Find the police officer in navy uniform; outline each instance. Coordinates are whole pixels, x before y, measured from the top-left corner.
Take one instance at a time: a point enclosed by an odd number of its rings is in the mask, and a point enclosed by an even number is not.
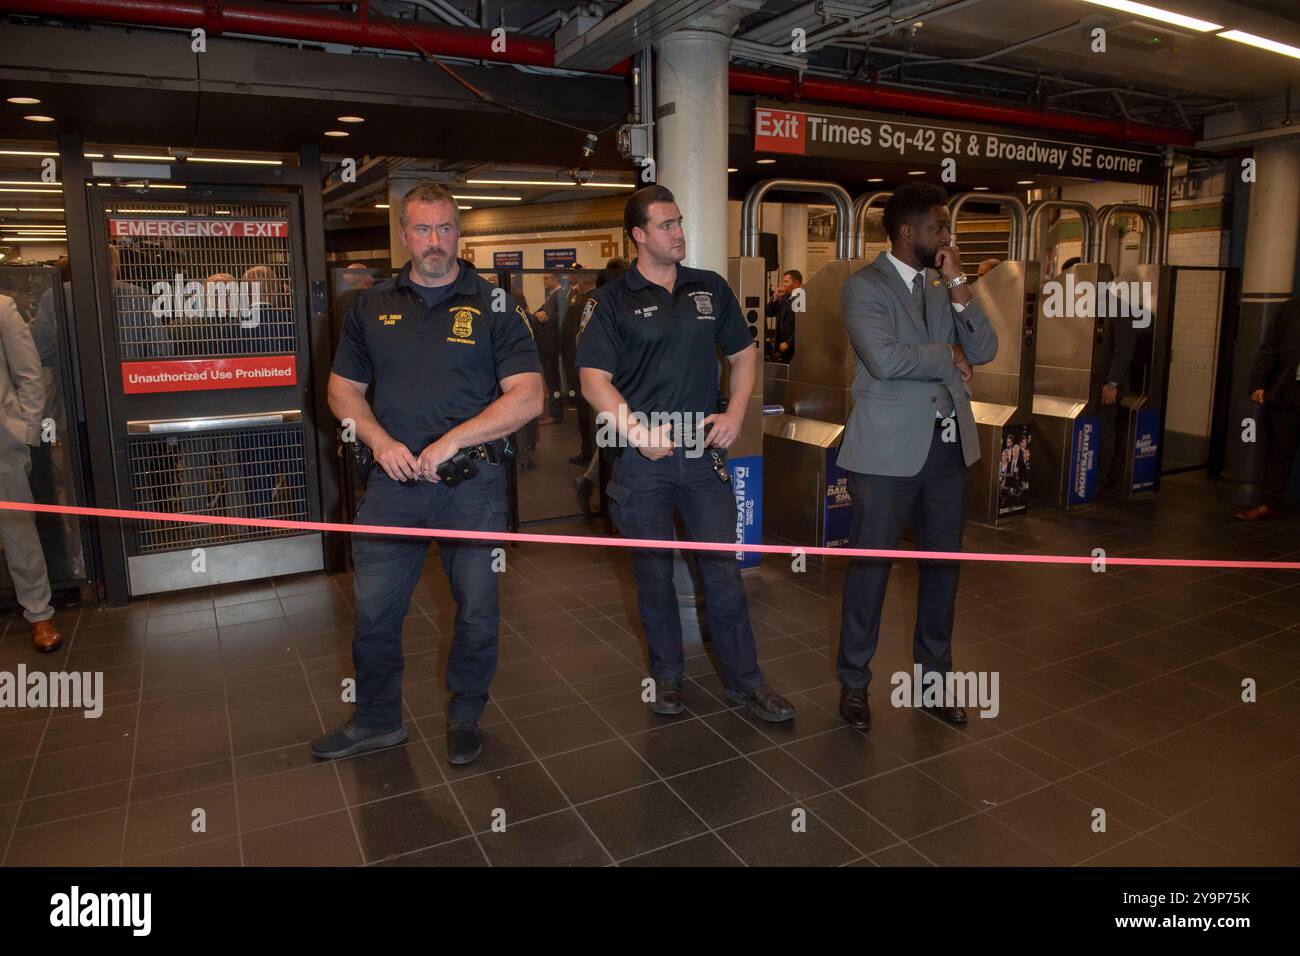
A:
[[[625,227],[639,254],[629,271],[594,291],[580,317],[577,357],[583,393],[597,415],[597,444],[620,448],[606,492],[618,530],[630,538],[673,540],[675,512],[680,515],[688,536],[696,541],[735,542],[737,506],[726,465],[725,450],[739,434],[757,369],[757,351],[734,295],[719,274],[679,266],[686,253],[681,214],[670,190],[652,185],[633,193],[625,208]],[[697,552],[710,632],[729,699],[768,721],[786,721],[795,715],[792,705],[763,684],[742,579],[733,551]],[[640,613],[656,687],[651,709],[658,714],[679,714],[684,710],[682,633],[670,549],[636,549],[633,557]],[[718,412],[719,347],[730,364],[730,400],[726,412]]]
[[[506,294],[481,278],[467,261],[456,257],[459,228],[458,204],[441,184],[421,183],[405,195],[399,209],[400,235],[412,258],[396,277],[377,284],[357,297],[346,317],[329,384],[329,406],[338,419],[355,421],[356,439],[372,452],[374,463],[356,519],[357,524],[500,532],[507,528],[506,444],[503,439],[540,414],[544,397],[539,358],[524,314]],[[317,757],[336,758],[398,744],[405,740],[400,693],[404,667],[401,646],[401,628],[427,556],[428,538],[356,534],[352,543],[356,613],[353,657],[356,673],[356,711],[348,724],[312,742]],[[438,548],[458,610],[447,666],[448,707],[447,758],[453,765],[471,762],[482,750],[477,726],[497,664],[499,624],[498,577],[493,568],[493,542],[441,539]],[[365,399],[366,388],[374,382],[373,410]]]

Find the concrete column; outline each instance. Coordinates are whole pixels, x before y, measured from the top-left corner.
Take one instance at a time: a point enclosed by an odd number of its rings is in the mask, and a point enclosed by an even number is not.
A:
[[[807,279],[807,260],[808,206],[801,203],[783,203],[782,208],[782,220],[780,238],[780,267],[782,271],[796,269]]]
[[[657,46],[656,75],[656,182],[672,190],[683,215],[687,241],[685,265],[726,274],[729,104],[728,95],[728,63],[731,33],[738,21],[735,13],[702,18],[662,39]]]
[[[1249,374],[1267,329],[1292,293],[1297,249],[1297,224],[1300,220],[1300,144],[1293,142],[1263,144],[1255,148],[1255,182],[1251,184],[1246,228],[1239,326],[1232,371],[1223,488],[1232,505],[1255,504],[1261,497],[1268,440],[1262,407],[1248,401]],[[1242,442],[1243,418],[1256,420],[1256,441]]]

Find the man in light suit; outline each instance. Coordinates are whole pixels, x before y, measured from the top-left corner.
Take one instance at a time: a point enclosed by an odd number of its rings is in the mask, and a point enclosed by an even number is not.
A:
[[[0,497],[9,502],[33,503],[33,497],[29,481],[32,447],[40,445],[45,397],[40,356],[31,333],[11,297],[0,295]],[[39,652],[53,652],[62,644],[61,636],[52,620],[55,613],[44,555],[32,512],[0,510],[0,539],[17,598],[29,623],[33,625],[33,643]]]
[[[884,209],[884,223],[893,248],[850,277],[843,290],[843,318],[856,358],[852,409],[838,453],[838,465],[848,470],[852,509],[850,547],[893,550],[909,517],[919,550],[960,551],[966,513],[969,468],[980,458],[968,387],[973,365],[988,363],[997,355],[997,336],[973,297],[951,234],[945,192],[937,186],[915,181],[895,191]],[[870,725],[867,692],[891,563],[888,559],[852,559],[845,582],[837,670],[842,685],[840,713],[850,725],[863,730]],[[920,560],[913,656],[925,673],[951,671],[951,639],[959,562]],[[938,715],[956,724],[966,721],[964,708],[943,705]]]

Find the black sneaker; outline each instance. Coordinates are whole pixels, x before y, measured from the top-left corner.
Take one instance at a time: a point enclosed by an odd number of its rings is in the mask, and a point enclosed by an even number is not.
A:
[[[764,684],[747,693],[727,689],[727,699],[736,704],[746,704],[753,715],[767,722],[782,722],[792,719],[796,714],[795,707]]]
[[[350,721],[339,729],[318,738],[311,743],[311,750],[314,756],[324,759],[337,759],[360,753],[392,747],[402,743],[408,738],[404,725],[392,731],[380,731],[361,728]]]
[[[449,763],[456,765],[468,764],[477,758],[482,750],[481,738],[476,722],[465,720],[454,720],[449,723],[446,739],[446,753]]]
[[[682,713],[685,708],[684,700],[681,692],[682,684],[681,678],[665,680],[655,680],[655,698],[650,704],[650,708],[654,713],[662,715],[677,715]]]

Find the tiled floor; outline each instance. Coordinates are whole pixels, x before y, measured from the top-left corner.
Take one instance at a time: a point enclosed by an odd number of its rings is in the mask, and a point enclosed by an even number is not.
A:
[[[190,865],[630,865],[1293,864],[1300,862],[1300,575],[1294,572],[1137,569],[968,564],[959,597],[955,666],[1000,674],[1001,714],[955,729],[919,711],[889,707],[887,676],[909,667],[915,567],[896,567],[877,666],[871,731],[859,734],[840,723],[833,666],[843,562],[797,575],[775,559],[747,581],[767,679],[801,708],[794,723],[765,726],[723,702],[721,686],[707,655],[689,660],[688,715],[655,718],[640,700],[644,663],[627,556],[613,551],[529,545],[511,552],[504,584],[501,660],[479,762],[456,770],[443,759],[445,690],[439,677],[454,613],[437,560],[431,560],[407,621],[405,699],[411,738],[404,747],[334,763],[314,762],[306,742],[347,718],[340,684],[350,673],[350,580],[316,575],[176,594],[118,609],[61,614],[67,648],[38,659],[21,617],[10,617],[0,643],[0,668],[104,670],[108,705],[98,721],[67,713],[0,710],[0,852],[5,866],[135,864]],[[1258,526],[1237,524],[1199,476],[1171,478],[1158,498],[1064,517],[1041,511],[1003,531],[970,527],[968,549],[1031,552],[1290,560],[1300,555],[1300,518]],[[1246,677],[1257,685],[1258,702],[1241,702]]]

